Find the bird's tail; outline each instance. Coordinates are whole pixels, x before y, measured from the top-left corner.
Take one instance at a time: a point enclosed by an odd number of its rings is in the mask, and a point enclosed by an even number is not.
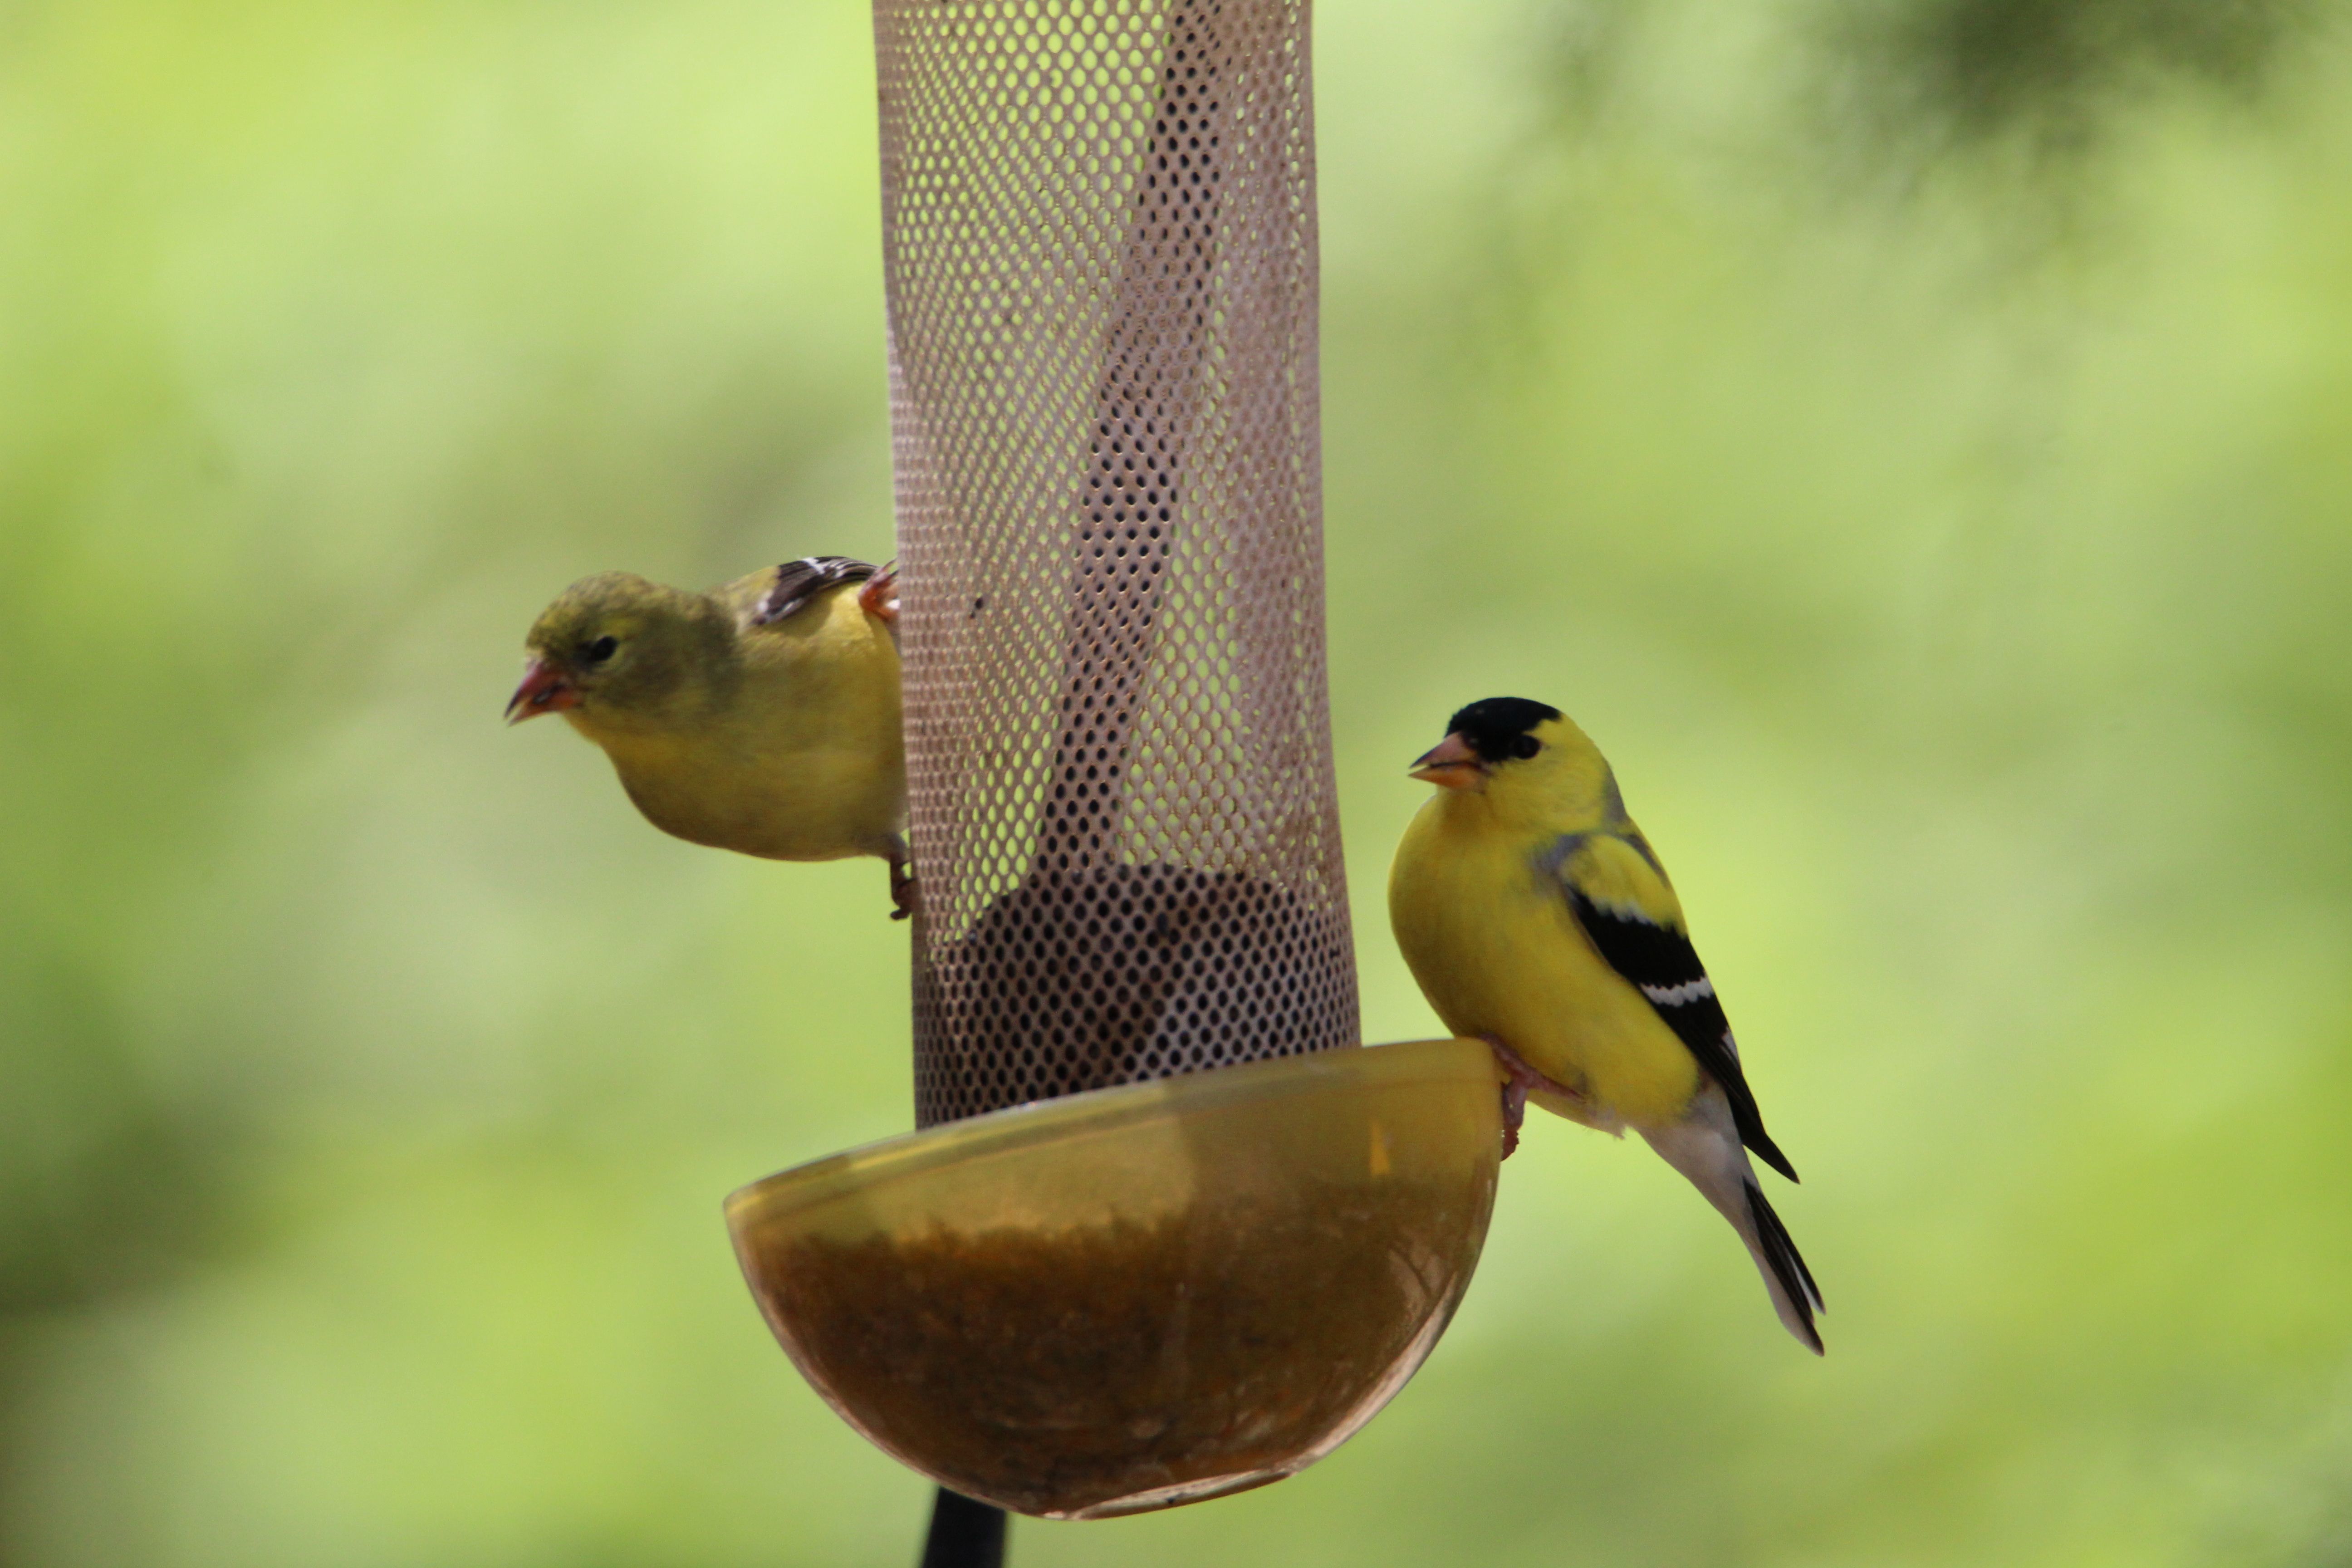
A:
[[[1682,1120],[1666,1127],[1639,1129],[1654,1150],[1704,1194],[1740,1234],[1761,1274],[1780,1319],[1790,1333],[1819,1355],[1824,1350],[1813,1316],[1823,1309],[1821,1293],[1787,1230],[1763,1194],[1739,1140],[1727,1100],[1717,1087],[1708,1084]]]

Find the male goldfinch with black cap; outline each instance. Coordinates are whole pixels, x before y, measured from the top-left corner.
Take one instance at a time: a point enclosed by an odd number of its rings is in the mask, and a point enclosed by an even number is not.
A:
[[[1611,768],[1591,740],[1556,708],[1520,699],[1496,697],[1457,710],[1442,742],[1414,762],[1412,775],[1439,786],[1409,826],[1392,868],[1389,894],[1392,925],[1406,961],[1437,1015],[1456,1036],[1487,1042],[1504,1081],[1507,1155],[1516,1145],[1527,1101],[1611,1133],[1631,1125],[1725,1215],[1746,1241],[1786,1328],[1817,1354],[1823,1348],[1813,1320],[1822,1302],[1810,1272],[1757,1182],[1749,1150],[1793,1182],[1797,1173],[1765,1130],[1718,997],[1689,940],[1682,909],[1655,853],[1628,815]]]
[[[540,616],[526,637],[530,662],[507,710],[509,723],[556,711],[607,753],[629,798],[656,827],[689,841],[769,858],[806,861],[873,855],[889,862],[894,918],[906,918],[913,904],[904,835],[907,811],[895,574],[847,557],[812,557],[761,570],[704,593],[685,592],[624,573],[603,573],[572,584]]]

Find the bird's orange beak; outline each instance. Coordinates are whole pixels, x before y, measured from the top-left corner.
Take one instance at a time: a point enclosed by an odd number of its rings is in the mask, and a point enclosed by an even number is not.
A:
[[[532,658],[527,666],[524,677],[506,708],[507,723],[512,724],[541,714],[581,706],[580,693],[563,670],[542,658]]]
[[[1449,789],[1469,788],[1486,777],[1485,764],[1459,732],[1449,734],[1437,745],[1414,761],[1410,776]]]

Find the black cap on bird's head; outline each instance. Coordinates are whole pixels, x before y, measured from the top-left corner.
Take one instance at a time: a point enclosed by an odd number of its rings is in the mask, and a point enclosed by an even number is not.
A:
[[[1529,700],[1504,697],[1483,700],[1458,710],[1448,721],[1448,733],[1462,735],[1481,759],[1491,763],[1528,754],[1519,742],[1540,724],[1564,717],[1560,710]]]
[[[1462,707],[1449,719],[1444,741],[1415,761],[1411,776],[1451,788],[1464,788],[1480,780],[1500,763],[1534,756],[1542,748],[1532,733],[1539,725],[1564,718],[1560,710],[1528,700],[1499,696]]]

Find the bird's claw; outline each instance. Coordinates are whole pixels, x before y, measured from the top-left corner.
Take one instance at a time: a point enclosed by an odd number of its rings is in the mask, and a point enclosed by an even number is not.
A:
[[[1542,1092],[1581,1102],[1583,1095],[1532,1068],[1518,1054],[1495,1036],[1480,1036],[1480,1039],[1488,1046],[1507,1078],[1502,1087],[1503,1143],[1501,1158],[1507,1159],[1518,1147],[1527,1102],[1531,1092]]]
[[[893,855],[888,860],[893,912],[890,917],[893,921],[904,921],[911,918],[916,907],[915,880],[904,858]]]

